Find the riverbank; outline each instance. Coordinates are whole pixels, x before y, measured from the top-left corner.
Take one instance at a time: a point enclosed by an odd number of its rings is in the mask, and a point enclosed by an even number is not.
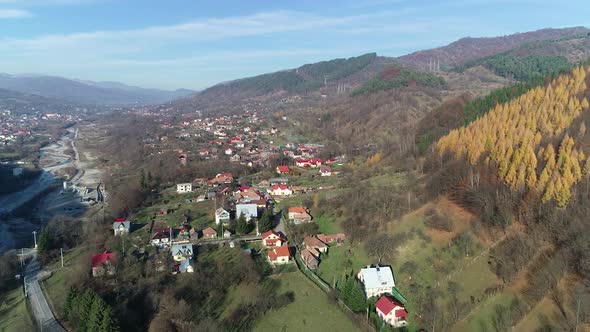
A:
[[[70,186],[78,188],[96,188],[100,182],[102,175],[101,171],[95,168],[92,162],[79,160],[80,153],[77,147],[76,141],[79,137],[79,128],[69,128],[67,134],[63,136],[56,142],[43,147],[40,152],[39,165],[43,171],[39,177],[30,185],[21,191],[0,197],[0,217],[0,235],[0,253],[16,248],[32,245],[32,231],[38,231],[52,218],[59,215],[70,217],[80,217],[90,207],[90,203],[82,202],[81,197],[76,191],[63,191],[62,181],[68,181]],[[26,213],[13,216],[22,206],[27,206]]]

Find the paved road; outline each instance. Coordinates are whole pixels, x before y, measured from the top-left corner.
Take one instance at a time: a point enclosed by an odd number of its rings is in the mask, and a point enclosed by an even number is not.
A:
[[[53,332],[65,332],[65,331],[55,318],[41,289],[39,282],[39,278],[42,277],[44,272],[40,270],[40,265],[35,252],[32,260],[27,266],[25,272],[25,280],[27,287],[27,297],[30,303],[30,309],[39,330]]]
[[[279,221],[278,222],[274,229],[275,232],[282,233],[283,235],[287,235],[285,224],[287,221],[283,218],[282,214],[282,210],[275,206],[273,213],[275,214],[275,222]]]
[[[217,244],[224,242],[228,243],[232,241],[237,242],[243,241],[250,242],[254,242],[261,241],[262,237],[258,235],[245,235],[240,237],[228,238],[219,238],[208,240],[201,239],[184,242],[178,241],[173,241],[173,244],[190,243],[197,246]]]

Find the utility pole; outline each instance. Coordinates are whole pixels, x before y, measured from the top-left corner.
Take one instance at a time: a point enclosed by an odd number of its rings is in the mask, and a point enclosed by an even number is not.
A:
[[[578,302],[576,306],[576,332],[578,332],[578,324],[580,316],[580,299],[578,299]]]
[[[37,248],[36,235],[37,232],[35,231],[31,232],[33,233],[34,239],[34,246],[35,250]]]
[[[63,250],[63,248],[60,248],[61,264],[62,269],[64,266]]]

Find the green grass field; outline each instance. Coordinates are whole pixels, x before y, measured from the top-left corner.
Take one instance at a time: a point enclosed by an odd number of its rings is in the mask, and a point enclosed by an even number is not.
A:
[[[292,291],[295,295],[295,301],[282,308],[269,312],[258,321],[254,327],[254,331],[356,331],[358,330],[353,323],[341,310],[337,304],[330,303],[327,295],[320,290],[315,284],[299,272],[284,274],[276,277],[281,281],[280,292]]]
[[[58,260],[47,267],[50,270],[54,271],[51,276],[43,281],[43,287],[48,297],[48,301],[52,307],[55,315],[59,318],[63,312],[63,308],[70,285],[68,281],[70,277],[73,273],[77,273],[80,271],[72,271],[72,269],[79,269],[87,265],[83,263],[88,256],[88,252],[83,248],[78,247],[68,252],[64,253],[64,269],[61,268],[61,262]]]
[[[342,230],[340,224],[334,220],[330,217],[325,215],[315,217],[314,215],[313,222],[316,223],[319,227],[319,233],[328,234],[340,233]]]
[[[491,297],[484,301],[477,307],[464,319],[455,324],[453,331],[480,331],[487,330],[492,331],[493,329],[489,318],[493,316],[494,305],[499,304],[506,306],[508,306],[514,297],[510,292],[501,292]],[[482,327],[483,324],[487,327]]]
[[[13,332],[30,331],[34,330],[33,322],[28,312],[22,288],[18,287],[12,290],[0,293],[0,331]]]
[[[317,274],[329,284],[333,285],[334,281],[339,282],[344,278],[346,274],[351,272],[356,273],[363,267],[371,263],[372,261],[366,254],[362,246],[358,245],[354,247],[349,251],[349,245],[339,246],[333,246],[330,247],[327,255],[323,255],[318,269]]]

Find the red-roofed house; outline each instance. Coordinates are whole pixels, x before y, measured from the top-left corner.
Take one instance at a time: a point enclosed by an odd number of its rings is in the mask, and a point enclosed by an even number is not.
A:
[[[337,234],[332,234],[328,235],[324,234],[318,234],[316,237],[321,241],[325,243],[330,243],[337,242],[338,246],[343,244],[346,237],[344,233],[339,233]]]
[[[331,167],[326,165],[321,165],[323,166],[320,166],[319,174],[322,176],[330,176],[332,175],[332,171]]]
[[[308,223],[312,221],[312,216],[308,213],[306,208],[304,207],[298,206],[300,207],[289,207],[288,212],[288,219],[293,221],[296,224],[304,223]]]
[[[289,174],[290,170],[289,166],[283,165],[276,167],[276,172],[279,174]]]
[[[322,160],[319,158],[313,158],[309,160],[309,163],[311,167],[318,167],[322,165]]]
[[[262,241],[264,246],[269,247],[276,247],[281,246],[286,243],[286,239],[279,233],[272,231],[274,230],[270,230],[262,234]]]
[[[309,167],[311,166],[310,161],[306,159],[299,159],[301,160],[296,160],[296,166],[304,168]]]
[[[116,254],[105,251],[105,252],[100,254],[96,254],[92,256],[91,265],[92,273],[93,277],[103,276],[105,273],[112,276],[115,272],[115,267],[117,259]]]
[[[270,194],[274,196],[288,196],[292,194],[292,190],[286,185],[273,185],[269,191]]]
[[[303,242],[304,242],[306,248],[309,249],[315,249],[323,253],[327,252],[328,250],[328,246],[317,238],[315,237],[308,236],[306,237],[305,237]]]
[[[211,184],[228,184],[232,183],[233,179],[233,177],[232,173],[219,173],[221,174],[217,174],[215,178],[212,179],[208,182]]]
[[[407,326],[406,318],[408,314],[405,308],[400,304],[396,301],[384,295],[383,294],[375,304],[376,310],[379,317],[388,324],[396,328],[400,327]]]
[[[202,231],[203,235],[203,238],[208,239],[213,239],[217,237],[217,231],[211,227],[207,227]]]
[[[289,263],[291,255],[290,250],[288,246],[278,246],[280,247],[275,247],[271,250],[268,253],[268,258],[269,262],[273,265],[278,265],[285,264]]]

